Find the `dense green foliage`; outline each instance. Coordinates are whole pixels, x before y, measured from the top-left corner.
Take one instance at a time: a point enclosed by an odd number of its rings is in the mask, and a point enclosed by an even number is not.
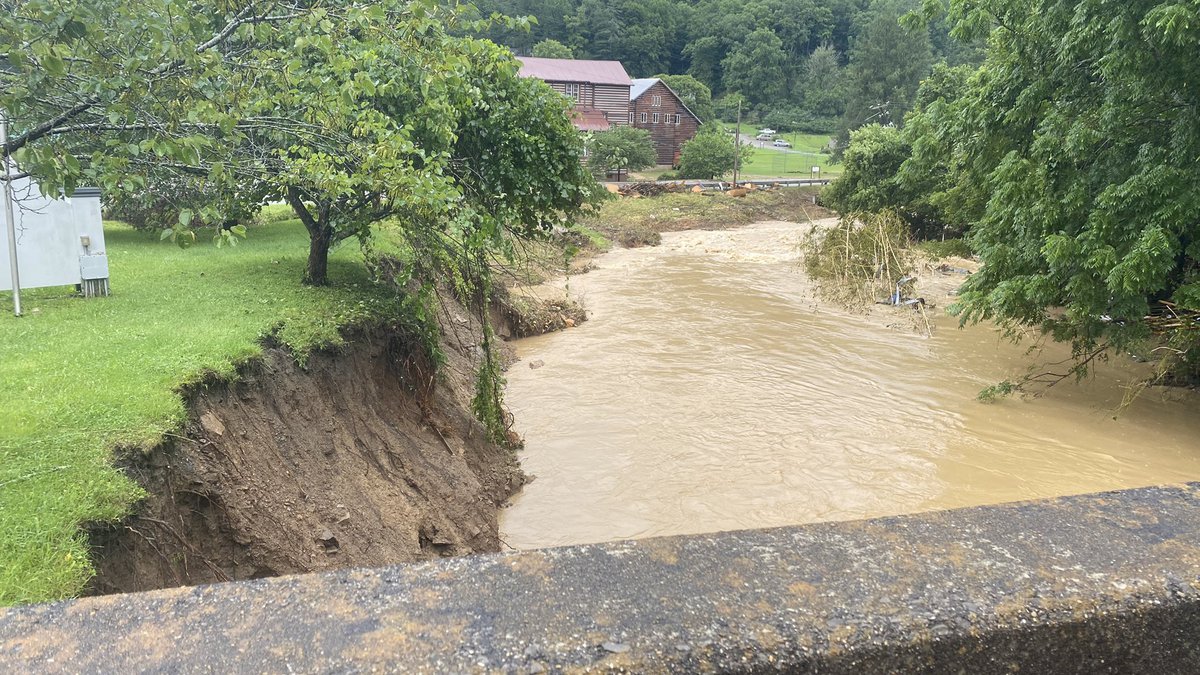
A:
[[[565,59],[569,59],[573,58],[573,52],[569,47],[554,39],[545,39],[533,46],[531,55],[535,57],[546,58]]]
[[[337,284],[324,288],[305,287],[296,282],[304,267],[307,233],[296,219],[257,227],[241,247],[219,251],[203,237],[188,251],[159,241],[159,236],[109,222],[105,231],[115,294],[107,299],[83,301],[57,288],[25,291],[26,317],[0,314],[0,400],[5,401],[0,416],[0,605],[57,598],[80,592],[90,575],[89,551],[80,522],[117,519],[141,493],[136,485],[111,466],[113,448],[152,445],[186,421],[187,411],[177,389],[208,374],[231,377],[237,364],[260,353],[262,339],[270,334],[301,356],[316,346],[340,343],[342,326],[385,321],[398,316],[401,299],[386,287],[372,283],[357,247],[340,246],[331,257],[330,272]],[[400,252],[392,243],[397,231],[386,227],[380,234],[379,248]]]
[[[991,41],[985,66],[973,77],[960,105],[967,118],[937,123],[970,125],[974,133],[954,133],[959,151],[968,158],[963,171],[984,193],[969,238],[986,263],[963,292],[961,305],[964,319],[993,318],[1040,327],[1058,339],[1071,339],[1082,354],[1107,341],[1123,349],[1148,336],[1152,327],[1141,318],[1164,309],[1158,301],[1169,300],[1181,311],[1200,311],[1200,93],[1196,85],[1200,80],[1200,18],[1196,2],[1131,1],[1122,3],[1045,1],[1020,3],[983,2],[980,9],[957,4],[966,31],[985,9],[1001,23]],[[1193,319],[1184,319],[1192,328],[1177,331],[1172,360],[1195,373],[1200,341]]]
[[[953,0],[948,7],[958,35],[968,38],[990,33],[986,58],[980,68],[939,68],[915,96],[916,108],[899,132],[860,131],[847,151],[847,174],[828,194],[849,208],[902,207],[948,225],[969,227],[969,243],[985,264],[966,284],[957,307],[965,321],[994,319],[1011,328],[1033,327],[1073,344],[1081,366],[1106,345],[1130,351],[1159,346],[1161,373],[1196,377],[1200,360],[1200,166],[1200,63],[1193,57],[1200,44],[1200,11],[1195,2],[1026,0],[1022,2]],[[940,4],[930,1],[924,11],[937,12]]]
[[[204,177],[213,200],[203,208],[205,222],[224,222],[231,215],[220,210],[256,205],[271,197],[289,202],[310,233],[310,257],[304,281],[322,285],[329,246],[348,237],[366,238],[373,222],[400,215],[422,239],[435,229],[481,246],[499,243],[506,228],[525,234],[545,234],[551,223],[570,216],[589,199],[594,184],[576,161],[580,143],[564,112],[564,103],[542,84],[517,79],[517,63],[508,52],[487,41],[455,36],[476,27],[432,0],[385,0],[364,5],[254,0],[238,6],[214,5],[201,12],[182,0],[150,0],[151,4],[112,0],[64,5],[37,0],[0,15],[0,43],[31,46],[8,54],[9,69],[0,69],[0,106],[12,115],[16,134],[5,149],[49,191],[84,181],[127,193],[180,174]],[[185,210],[175,233],[183,243],[188,223]],[[478,166],[495,167],[481,177]]]
[[[207,208],[213,205],[215,196],[211,191],[207,182],[203,177],[180,174],[164,174],[143,186],[130,190],[120,190],[103,195],[103,210],[105,219],[119,220],[137,229],[160,230],[179,221],[181,213],[186,209],[195,214],[188,225],[193,228],[239,224],[250,220],[260,205],[240,203],[233,203],[214,210]],[[203,216],[207,213],[220,213],[223,221],[209,222]]]
[[[622,125],[608,131],[592,134],[587,142],[588,150],[587,165],[596,176],[603,177],[609,172],[621,170],[635,171],[651,167],[656,164],[656,154],[649,131]]]
[[[529,27],[495,24],[482,33],[524,55],[546,38],[568,45],[576,58],[620,60],[635,78],[660,73],[692,76],[709,88],[715,100],[739,93],[749,102],[748,117],[761,122],[775,112],[770,125],[777,129],[830,133],[843,123],[855,128],[883,109],[898,124],[920,80],[934,60],[956,64],[976,58],[976,49],[948,39],[948,23],[938,21],[914,31],[897,24],[900,15],[915,6],[916,0],[498,0],[480,0],[480,15],[534,16],[538,21]],[[711,119],[696,109],[703,120]],[[843,122],[849,104],[851,113]]]
[[[706,125],[696,136],[681,147],[678,177],[685,179],[710,179],[719,178],[733,171],[736,148],[734,137],[710,125]],[[740,149],[739,163],[744,161],[754,151],[744,144]]]
[[[868,123],[900,125],[904,115],[911,107],[921,80],[929,72],[932,57],[928,30],[908,28],[899,24],[903,10],[899,3],[888,3],[881,6],[880,12],[875,15],[856,38],[852,47],[847,83],[847,96],[845,106],[845,131]]]
[[[902,137],[900,129],[873,123],[850,133],[850,142],[842,157],[843,175],[823,192],[823,198],[828,206],[843,213],[866,212],[879,212],[886,208],[893,208],[904,201],[897,193],[899,182],[897,174],[902,164],[910,156],[910,148]]]

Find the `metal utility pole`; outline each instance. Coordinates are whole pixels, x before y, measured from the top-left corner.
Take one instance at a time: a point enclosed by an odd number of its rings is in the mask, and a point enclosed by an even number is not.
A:
[[[738,181],[738,167],[740,152],[740,135],[741,114],[742,102],[739,95],[738,104],[738,108],[735,138],[735,148],[733,170],[733,187],[737,189]]]
[[[3,194],[0,198],[4,207],[6,224],[13,297],[14,315],[21,316],[19,273],[18,266],[17,246],[12,197],[12,183],[9,160],[6,154],[3,158],[3,184]],[[8,137],[7,131],[8,127],[7,117],[0,112],[0,146],[6,146]]]

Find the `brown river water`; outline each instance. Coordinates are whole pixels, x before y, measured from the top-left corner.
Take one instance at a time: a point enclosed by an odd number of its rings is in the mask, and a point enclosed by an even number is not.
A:
[[[809,226],[766,222],[738,230],[667,233],[660,247],[618,250],[599,258],[595,271],[569,279],[569,289],[589,310],[590,320],[574,329],[515,342],[521,359],[508,373],[507,401],[527,442],[520,461],[535,478],[501,515],[502,538],[513,548],[527,548],[861,518],[1200,479],[1200,395],[1179,390],[1148,390],[1114,419],[1114,412],[1138,366],[1116,357],[1080,386],[1065,381],[1038,399],[980,403],[975,396],[983,387],[1024,372],[1032,358],[984,324],[960,331],[942,307],[931,310],[933,337],[887,327],[897,310],[879,306],[868,317],[818,302],[800,268],[798,246]]]

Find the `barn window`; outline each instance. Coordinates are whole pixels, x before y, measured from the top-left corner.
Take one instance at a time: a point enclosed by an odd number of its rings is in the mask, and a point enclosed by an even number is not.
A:
[[[642,123],[646,123],[648,118],[648,113],[644,112],[640,112],[640,122]]]
[[[660,120],[660,114],[656,112],[657,113],[653,113],[653,122],[654,124],[658,124]]]
[[[579,99],[580,87],[579,83],[566,83],[565,86],[565,94],[577,100]]]
[[[631,111],[630,113],[629,111],[629,124],[634,124],[635,120],[635,113]]]
[[[661,95],[652,95],[652,106],[657,107],[661,107]]]

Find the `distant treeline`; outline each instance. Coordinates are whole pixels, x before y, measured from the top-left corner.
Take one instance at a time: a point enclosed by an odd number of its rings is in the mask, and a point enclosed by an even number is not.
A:
[[[497,25],[484,35],[524,56],[540,51],[545,55],[620,60],[634,78],[663,74],[690,75],[711,89],[715,116],[728,118],[740,96],[750,117],[779,129],[818,132],[857,128],[867,121],[900,122],[912,103],[919,83],[938,61],[953,65],[980,60],[980,48],[950,39],[947,23],[936,21],[926,28],[905,29],[898,20],[916,4],[900,0],[521,0],[481,0],[476,4],[482,15],[533,16],[538,21],[527,31]]]

